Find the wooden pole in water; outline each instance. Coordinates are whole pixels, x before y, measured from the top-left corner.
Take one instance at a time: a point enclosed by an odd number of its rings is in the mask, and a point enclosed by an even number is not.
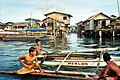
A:
[[[115,37],[115,31],[113,29],[113,37]]]
[[[113,44],[114,46],[115,38],[115,31],[113,31]]]
[[[101,58],[102,54],[102,50],[99,55],[99,59],[97,64],[96,73],[98,72],[100,63]],[[99,31],[99,36],[100,34],[99,41],[99,48],[101,48],[102,40],[102,31]]]
[[[99,31],[99,38],[102,38],[102,31]]]

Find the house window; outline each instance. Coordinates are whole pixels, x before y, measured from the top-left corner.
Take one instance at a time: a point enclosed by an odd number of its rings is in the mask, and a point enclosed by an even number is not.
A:
[[[63,20],[67,20],[67,16],[65,16],[64,15]]]
[[[48,23],[48,26],[53,26],[53,23]]]
[[[17,26],[12,27],[16,29],[17,29]]]
[[[50,23],[48,23],[48,26],[50,26]]]
[[[105,28],[106,28],[106,21],[102,21],[102,27]]]

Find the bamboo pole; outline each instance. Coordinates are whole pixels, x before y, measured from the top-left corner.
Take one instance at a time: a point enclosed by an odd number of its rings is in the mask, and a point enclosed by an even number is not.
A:
[[[99,55],[99,59],[97,64],[96,73],[98,73],[100,62],[102,54],[102,51]]]
[[[67,55],[64,59],[60,64],[56,70],[57,73],[58,71],[64,62],[69,56],[71,53],[71,52],[68,54]]]
[[[120,48],[96,48],[98,49],[93,49],[81,50],[69,50],[61,51],[61,53],[65,53],[76,52],[93,52],[106,51],[111,51],[120,50]]]

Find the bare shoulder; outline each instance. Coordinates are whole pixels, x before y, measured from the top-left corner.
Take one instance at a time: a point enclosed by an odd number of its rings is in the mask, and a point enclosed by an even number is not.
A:
[[[18,58],[19,60],[24,58],[27,57],[28,54],[23,54],[25,55],[21,56]]]
[[[111,61],[110,65],[113,66],[111,65],[116,65],[116,63],[112,61]]]
[[[109,62],[109,66],[112,67],[117,67],[117,64],[112,61],[111,62],[110,64]]]
[[[25,57],[29,55],[30,54],[24,54],[23,56]]]

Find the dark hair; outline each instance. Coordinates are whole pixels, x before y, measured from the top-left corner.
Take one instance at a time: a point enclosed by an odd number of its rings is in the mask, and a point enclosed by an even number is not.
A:
[[[103,56],[103,58],[105,62],[110,61],[111,57],[110,58],[110,53],[109,55],[107,51]]]
[[[32,47],[30,47],[29,52],[29,53],[33,52],[36,48]]]
[[[36,38],[35,43],[37,43],[42,40],[39,39],[37,39]]]

